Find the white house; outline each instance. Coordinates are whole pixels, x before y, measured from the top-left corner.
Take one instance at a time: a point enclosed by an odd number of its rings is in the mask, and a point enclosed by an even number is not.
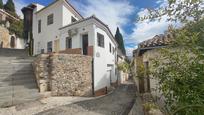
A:
[[[93,57],[93,63],[94,69],[93,67],[94,85],[94,91],[101,91],[108,87],[113,83],[116,83],[117,79],[116,72],[115,73],[116,65],[117,47],[117,43],[114,38],[110,30],[107,25],[103,23],[103,22],[93,15],[93,16],[87,18],[83,18],[70,3],[65,0],[57,0],[45,7],[41,5],[37,4],[32,4],[22,9],[22,11],[24,14],[25,31],[25,36],[29,40],[33,40],[33,54],[35,55],[43,53],[56,52],[61,52],[73,54],[77,54],[88,55]]]

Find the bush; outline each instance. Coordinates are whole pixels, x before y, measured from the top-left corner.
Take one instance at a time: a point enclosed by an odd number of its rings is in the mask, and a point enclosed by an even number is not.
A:
[[[159,82],[159,89],[163,94],[166,99],[167,108],[171,113],[179,108],[191,105],[199,105],[204,106],[204,61],[203,48],[198,45],[200,42],[200,37],[202,33],[194,32],[186,26],[185,28],[178,30],[173,29],[169,31],[175,36],[174,41],[170,47],[164,48],[160,50],[161,56],[154,60],[151,68],[151,72],[154,78],[158,78]],[[175,114],[177,115],[203,115],[204,111],[196,106],[192,106],[191,108],[186,108],[182,109]],[[192,27],[196,25],[195,23],[192,23],[191,26]]]

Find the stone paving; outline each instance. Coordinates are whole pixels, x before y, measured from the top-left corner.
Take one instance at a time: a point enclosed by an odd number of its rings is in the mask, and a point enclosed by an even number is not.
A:
[[[120,86],[112,93],[106,96],[100,98],[92,99],[94,100],[89,100],[78,102],[71,104],[58,107],[53,109],[47,110],[37,114],[38,115],[127,115],[132,107],[134,103],[135,99],[135,93],[136,89],[134,84],[132,83],[128,83],[130,84],[125,84]]]

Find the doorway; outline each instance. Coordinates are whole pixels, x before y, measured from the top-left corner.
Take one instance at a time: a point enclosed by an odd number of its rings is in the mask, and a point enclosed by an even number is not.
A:
[[[60,39],[54,41],[54,50],[55,52],[59,52],[60,48],[60,44],[59,46],[60,42],[59,40]]]
[[[11,48],[15,48],[15,38],[16,37],[12,36],[10,42],[10,46]]]
[[[84,34],[86,35],[82,35],[82,45],[83,51],[83,55],[88,55],[88,34]]]

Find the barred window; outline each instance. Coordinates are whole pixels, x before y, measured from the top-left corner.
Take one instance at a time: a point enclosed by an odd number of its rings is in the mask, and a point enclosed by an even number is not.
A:
[[[104,48],[104,35],[103,35],[99,33],[97,33],[97,38],[98,46]]]
[[[54,18],[54,14],[51,14],[47,16],[47,25],[53,24],[54,23],[54,19],[52,18]]]
[[[38,20],[38,33],[41,33],[41,20]]]

